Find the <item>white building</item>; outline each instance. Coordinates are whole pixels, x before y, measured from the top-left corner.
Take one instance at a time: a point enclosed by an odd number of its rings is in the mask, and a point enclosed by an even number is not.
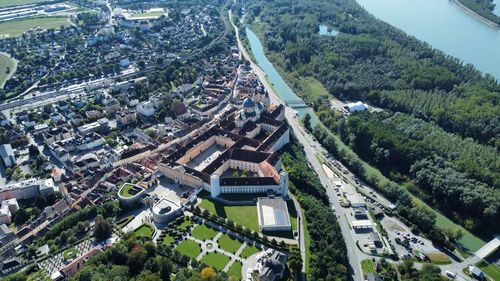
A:
[[[359,102],[351,103],[347,104],[345,107],[349,112],[364,111],[369,109],[369,107],[368,105],[361,102],[362,101],[357,101]]]
[[[16,161],[14,153],[10,144],[4,144],[0,146],[0,156],[2,157],[2,161],[3,161],[6,167],[10,167],[14,165],[15,165]]]
[[[291,223],[288,211],[286,202],[281,197],[273,198],[269,198],[259,197],[257,203],[258,219],[259,223],[259,227],[261,231],[287,231],[291,230]]]
[[[146,117],[150,117],[154,115],[156,111],[154,104],[152,101],[144,101],[146,102],[139,103],[136,108],[138,113]]]

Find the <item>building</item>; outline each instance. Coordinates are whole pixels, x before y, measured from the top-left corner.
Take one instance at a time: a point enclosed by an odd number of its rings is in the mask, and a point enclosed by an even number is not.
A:
[[[152,206],[151,210],[153,214],[153,219],[155,223],[166,224],[182,214],[180,205],[176,203],[165,198],[161,198],[157,203]]]
[[[102,250],[97,248],[92,248],[90,251],[72,261],[72,262],[68,264],[62,269],[61,268],[61,273],[68,279],[73,276],[79,271],[83,268],[84,264],[90,259],[96,255],[102,252]]]
[[[73,132],[69,130],[65,127],[56,127],[58,128],[53,128],[48,130],[44,132],[43,133],[44,140],[46,145],[50,146],[53,142],[62,140],[70,138],[73,136]]]
[[[350,203],[351,207],[356,208],[366,208],[366,203],[364,200],[362,196],[357,193],[348,193],[350,194],[346,194],[346,198]]]
[[[122,206],[130,208],[135,206],[140,203],[142,198],[146,195],[146,190],[140,186],[134,184],[128,183],[126,183],[122,185],[122,186],[119,190],[117,195],[119,201]]]
[[[0,187],[0,200],[2,201],[14,198],[18,200],[25,199],[33,198],[42,195],[47,195],[53,193],[55,189],[54,183],[52,179],[42,179],[32,178],[20,182]]]
[[[2,160],[6,167],[10,167],[15,165],[16,163],[16,159],[14,153],[10,144],[4,144],[0,146],[0,155],[2,158]]]
[[[146,102],[139,103],[136,108],[137,112],[138,113],[146,117],[153,117],[156,112],[156,110],[153,102],[151,101],[144,101]]]
[[[371,233],[370,234],[369,241],[370,245],[371,243],[377,248],[381,248],[383,247],[383,243],[379,233],[377,232],[373,232]]]
[[[205,189],[214,197],[227,193],[265,193],[270,192],[284,197],[288,197],[288,173],[281,169],[281,161],[277,151],[289,142],[289,128],[287,124],[276,118],[281,118],[284,107],[277,107],[271,112],[262,112],[256,122],[249,120],[240,129],[236,123],[238,112],[234,110],[225,113],[223,117],[219,118],[220,122],[168,155],[158,166],[159,172],[178,183],[192,187]]]
[[[368,105],[361,102],[362,101],[357,101],[359,102],[351,103],[347,104],[345,107],[349,112],[364,111],[369,109],[369,107]]]
[[[1,247],[6,244],[15,239],[15,234],[8,228],[6,224],[0,224],[0,247]]]
[[[476,266],[469,266],[469,268],[468,268],[471,275],[474,279],[482,281],[485,280],[487,280],[486,276],[482,270]]]
[[[247,269],[251,272],[248,272],[251,276],[254,271],[258,276],[258,281],[277,281],[282,280],[286,269],[287,255],[281,252],[272,249],[268,249],[257,256],[257,264],[256,268],[252,269]]]
[[[106,118],[102,118],[94,122],[83,125],[79,127],[78,126],[78,131],[83,135],[94,132],[106,132],[109,128],[109,120]]]
[[[132,110],[123,110],[125,111],[120,111],[116,113],[116,115],[117,125],[121,127],[127,126],[135,123],[137,119],[136,114],[136,112]]]
[[[366,210],[363,208],[353,208],[354,212],[354,217],[358,220],[367,220],[368,218]]]
[[[286,202],[281,198],[267,198],[259,197],[257,203],[258,219],[259,223],[259,227],[262,232],[267,231],[287,231],[291,230],[291,223],[288,211]]]

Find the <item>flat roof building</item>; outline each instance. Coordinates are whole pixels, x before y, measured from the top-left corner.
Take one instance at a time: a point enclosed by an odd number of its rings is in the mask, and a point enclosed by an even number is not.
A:
[[[291,224],[286,202],[281,197],[273,198],[269,198],[259,197],[257,203],[258,216],[259,226],[262,231],[286,231],[291,230]]]
[[[14,153],[10,144],[4,144],[0,146],[0,155],[6,167],[10,167],[14,165],[15,165],[16,161]]]

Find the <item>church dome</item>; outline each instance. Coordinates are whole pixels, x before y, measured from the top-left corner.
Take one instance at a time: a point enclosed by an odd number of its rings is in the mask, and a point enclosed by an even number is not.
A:
[[[253,99],[249,98],[246,98],[243,102],[243,106],[247,108],[252,107],[252,109],[255,105],[255,101],[254,103]]]

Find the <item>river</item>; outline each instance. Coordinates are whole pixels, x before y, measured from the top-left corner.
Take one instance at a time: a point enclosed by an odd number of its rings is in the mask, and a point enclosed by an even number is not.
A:
[[[266,74],[266,78],[275,90],[281,99],[286,102],[295,101],[301,100],[301,98],[295,94],[291,88],[287,84],[278,72],[274,67],[272,63],[268,60],[265,54],[263,46],[260,41],[256,34],[251,30],[251,29],[247,28],[245,29],[247,36],[250,45],[251,51],[256,62],[259,66]],[[311,122],[314,127],[319,121],[311,107],[302,107],[300,108],[294,108],[302,119],[307,112],[311,115]]]
[[[254,60],[266,75],[266,79],[272,86],[281,99],[286,102],[299,100],[300,99],[287,84],[270,61],[266,57],[262,43],[254,32],[247,27],[246,32],[247,37]],[[420,206],[425,206],[432,210],[436,215],[436,224],[442,227],[459,228],[463,230],[463,238],[460,240],[461,244],[473,251],[475,251],[484,245],[486,243],[465,229],[459,226],[423,202],[414,197],[418,201]],[[311,114],[311,124],[314,125],[321,123],[311,107],[305,107],[303,108],[296,109],[301,118],[307,113]],[[366,164],[367,168],[370,165]]]
[[[491,74],[500,80],[500,28],[493,27],[468,14],[465,10],[449,0],[357,0],[361,6],[378,18],[430,44],[434,47],[460,59],[466,63],[470,63],[483,72]],[[500,7],[500,0],[495,0]]]

